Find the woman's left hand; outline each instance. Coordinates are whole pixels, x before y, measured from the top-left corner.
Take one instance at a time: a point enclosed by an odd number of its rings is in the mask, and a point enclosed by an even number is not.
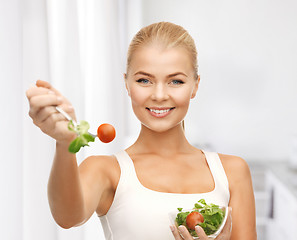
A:
[[[216,238],[218,240],[230,240],[231,237],[232,225],[231,208],[229,208],[228,211],[228,215],[227,220],[224,227],[221,232]],[[171,226],[171,229],[174,236],[175,240],[193,240],[193,238],[185,226],[182,225],[177,228],[176,226]],[[195,229],[196,232],[200,240],[208,240],[212,238],[207,237],[207,236],[204,231],[201,227],[197,225]]]

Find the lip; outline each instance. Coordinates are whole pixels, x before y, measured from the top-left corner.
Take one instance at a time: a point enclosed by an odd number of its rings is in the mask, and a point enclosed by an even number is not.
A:
[[[151,108],[146,108],[150,114],[152,116],[158,118],[163,118],[169,115],[172,111],[173,109],[174,111],[175,107],[153,107]],[[151,111],[150,110],[150,109],[157,110],[168,110],[169,108],[169,111],[167,112],[162,113],[158,113]]]
[[[147,109],[160,110],[164,110],[176,108],[174,107],[147,107]]]

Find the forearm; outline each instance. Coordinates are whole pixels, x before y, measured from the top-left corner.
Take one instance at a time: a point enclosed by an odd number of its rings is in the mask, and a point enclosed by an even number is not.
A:
[[[77,162],[75,154],[69,153],[68,150],[68,144],[58,143],[56,145],[56,152],[53,163],[49,179],[48,186],[48,199],[52,214],[55,220],[61,227],[65,228],[69,228],[80,223],[84,220],[85,215],[84,202],[83,194],[80,181],[78,167]]]

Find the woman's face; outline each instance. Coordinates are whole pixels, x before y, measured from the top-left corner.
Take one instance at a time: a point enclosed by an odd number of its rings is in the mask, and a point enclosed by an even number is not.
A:
[[[144,126],[156,132],[162,132],[170,129],[181,123],[185,116],[189,107],[190,99],[194,98],[198,88],[199,79],[196,79],[189,55],[185,49],[181,47],[177,47],[166,49],[154,45],[143,47],[134,52],[126,78],[126,86],[128,93],[131,98],[132,106],[134,113]]]

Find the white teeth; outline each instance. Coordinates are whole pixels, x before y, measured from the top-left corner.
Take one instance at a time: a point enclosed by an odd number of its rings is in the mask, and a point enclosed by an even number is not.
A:
[[[162,110],[160,110],[150,109],[150,111],[158,114],[162,114],[170,111],[170,109]]]

